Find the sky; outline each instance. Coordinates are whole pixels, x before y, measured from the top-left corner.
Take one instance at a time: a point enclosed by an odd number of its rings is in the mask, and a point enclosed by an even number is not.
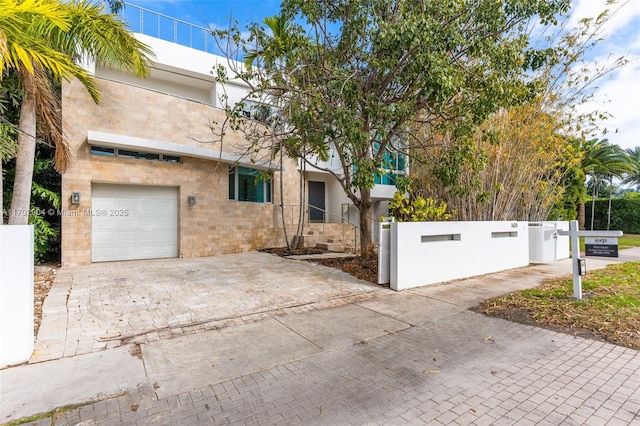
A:
[[[607,8],[613,14],[604,27],[601,35],[603,39],[590,53],[588,59],[601,64],[610,62],[623,55],[630,60],[628,64],[596,82],[593,99],[582,106],[584,110],[595,109],[607,112],[611,116],[602,126],[603,131],[591,136],[601,138],[607,138],[611,144],[617,144],[624,149],[640,146],[640,0],[620,0],[617,5],[607,5],[607,0],[572,0],[570,24],[576,24],[581,18],[596,17]],[[124,0],[128,3],[199,26],[227,28],[230,15],[241,24],[252,22],[261,22],[264,17],[276,14],[279,10],[280,0]],[[132,7],[125,8],[131,15],[135,21],[138,12]],[[148,15],[144,15],[147,28],[151,25]]]

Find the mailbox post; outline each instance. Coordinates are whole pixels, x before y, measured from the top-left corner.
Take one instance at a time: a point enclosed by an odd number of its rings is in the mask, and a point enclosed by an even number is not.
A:
[[[622,231],[580,231],[578,228],[578,222],[573,219],[570,223],[569,231],[558,230],[558,235],[568,235],[571,241],[572,249],[573,282],[574,298],[580,300],[582,299],[582,289],[581,276],[586,270],[586,262],[580,258],[580,254],[579,237],[620,237],[623,235]]]

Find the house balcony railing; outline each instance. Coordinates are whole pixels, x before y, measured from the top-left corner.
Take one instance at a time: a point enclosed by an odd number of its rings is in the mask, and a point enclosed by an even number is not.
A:
[[[219,55],[221,54],[219,47],[211,33],[211,29],[206,27],[197,25],[159,13],[143,7],[126,2],[123,2],[124,6],[118,13],[121,19],[127,24],[128,28],[132,31],[206,52]]]

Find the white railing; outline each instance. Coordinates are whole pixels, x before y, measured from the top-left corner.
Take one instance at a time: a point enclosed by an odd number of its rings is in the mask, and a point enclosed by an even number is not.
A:
[[[153,11],[140,6],[124,2],[124,7],[117,13],[127,25],[131,31],[143,34],[206,52],[216,54],[221,54],[220,50],[214,38],[211,34],[211,29],[203,26],[200,26]]]

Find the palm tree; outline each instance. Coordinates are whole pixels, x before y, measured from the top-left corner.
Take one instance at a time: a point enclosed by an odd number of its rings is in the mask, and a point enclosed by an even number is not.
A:
[[[581,166],[585,174],[591,178],[592,182],[591,186],[592,188],[591,229],[593,229],[595,208],[595,200],[598,194],[597,188],[599,187],[603,179],[607,179],[611,181],[613,177],[621,178],[633,168],[630,160],[626,153],[617,145],[610,145],[607,139],[591,139],[583,143],[581,150],[583,155],[582,159]],[[583,211],[578,214],[579,220],[582,216],[581,228],[584,229],[584,201],[579,204]]]
[[[19,34],[5,33],[8,50],[19,52],[20,34],[24,34],[29,39],[40,39],[42,47],[49,52],[58,52],[53,56],[59,59],[63,67],[51,61],[30,60],[31,56],[17,55],[18,60],[7,61],[7,66],[20,74],[24,96],[22,101],[19,121],[18,148],[14,186],[9,219],[9,224],[27,224],[28,216],[20,213],[29,210],[36,139],[36,122],[40,122],[55,147],[54,167],[60,172],[66,170],[70,157],[69,147],[63,133],[59,111],[60,100],[53,84],[54,80],[77,78],[85,87],[96,103],[100,101],[100,93],[96,82],[87,71],[76,64],[81,61],[91,60],[108,65],[113,68],[130,70],[140,77],[146,76],[149,71],[148,63],[151,52],[147,46],[137,40],[114,15],[104,13],[103,8],[88,1],[59,2],[55,0],[24,0],[23,3],[47,5],[60,19],[57,25],[42,26],[42,19],[28,16],[20,22],[21,26]],[[4,2],[13,0],[0,0]]]
[[[49,70],[52,76],[59,79],[67,75],[79,74],[85,72],[82,68],[75,64],[71,58],[51,48],[37,33],[25,31],[34,21],[38,23],[39,33],[47,34],[55,30],[64,31],[69,30],[70,26],[66,12],[55,4],[47,2],[33,1],[0,0],[0,64],[0,85],[7,70],[21,69],[26,75],[35,73],[34,66]],[[1,150],[4,158],[16,154],[11,142],[13,137],[3,133]],[[2,197],[3,195],[2,180],[0,180],[0,205],[3,205]],[[0,177],[2,174],[2,163],[0,159]],[[9,124],[3,121],[3,127]]]
[[[23,68],[33,74],[36,65],[49,70],[57,78],[61,78],[66,75],[83,72],[82,68],[75,64],[70,57],[52,48],[41,36],[56,31],[68,31],[70,27],[68,13],[55,2],[32,0],[28,1],[8,0],[0,0],[0,44],[0,79],[1,81],[7,69]],[[28,28],[37,26],[37,31],[24,31]]]
[[[628,184],[633,185],[640,186],[640,147],[636,147],[625,150],[634,166],[633,170],[628,173],[623,181],[624,184]]]

